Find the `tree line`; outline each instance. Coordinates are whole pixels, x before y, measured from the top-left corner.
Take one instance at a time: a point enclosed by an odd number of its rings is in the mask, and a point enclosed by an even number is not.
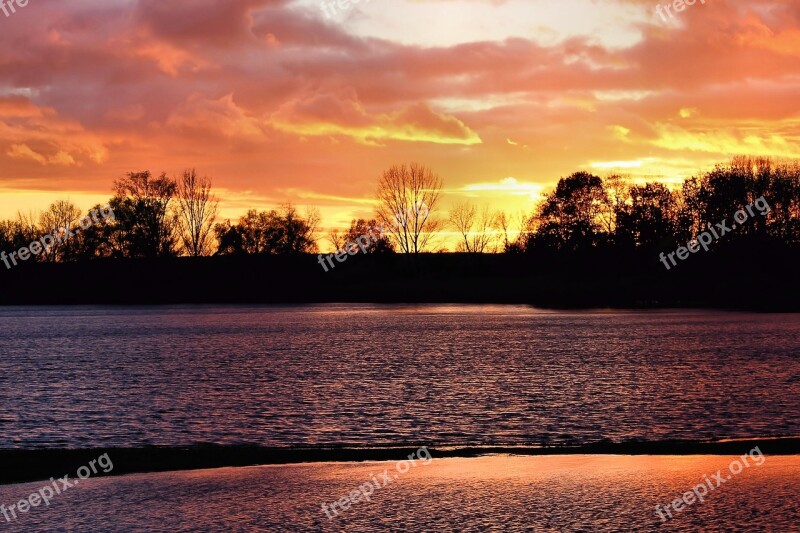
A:
[[[577,172],[559,180],[555,188],[542,199],[532,213],[521,213],[516,217],[466,203],[457,204],[449,213],[449,223],[460,235],[459,251],[478,253],[500,251],[508,253],[533,253],[537,251],[555,251],[567,254],[594,248],[673,250],[695,240],[699,234],[721,222],[731,220],[735,212],[764,198],[772,209],[768,214],[754,218],[726,238],[730,242],[758,239],[793,246],[800,244],[800,161],[779,162],[765,157],[738,156],[702,175],[684,180],[679,187],[671,188],[660,182],[635,183],[616,174],[603,178],[587,172]]]
[[[732,219],[734,213],[764,197],[772,209],[767,215],[756,217],[725,238],[729,241],[754,239],[771,240],[794,246],[800,242],[800,164],[796,162],[776,162],[770,159],[741,156],[702,175],[685,180],[679,188],[673,190],[660,183],[630,184],[618,176],[612,176],[604,180],[584,172],[576,173],[559,181],[555,190],[546,196],[529,222],[523,237],[524,249],[529,252],[541,248],[571,251],[602,246],[672,250],[694,240],[700,233],[720,222]]]
[[[734,212],[764,196],[772,209],[765,217],[757,217],[728,238],[773,240],[793,247],[800,243],[800,162],[740,156],[672,189],[659,182],[636,184],[616,174],[603,178],[583,171],[561,178],[553,190],[545,195],[532,212],[512,214],[465,202],[457,203],[447,212],[440,212],[442,179],[428,167],[418,164],[392,166],[379,177],[374,218],[353,220],[347,229],[330,231],[326,237],[335,248],[340,250],[379,227],[380,238],[371,242],[365,253],[421,253],[441,250],[444,230],[457,235],[456,251],[470,253],[528,253],[546,249],[568,253],[590,248],[609,247],[671,250],[692,240],[708,226],[730,218]],[[289,203],[268,211],[250,210],[236,222],[218,220],[219,199],[213,193],[212,180],[188,169],[179,178],[134,171],[114,182],[113,195],[108,204],[115,214],[38,255],[38,261],[66,262],[100,258],[153,258],[157,257],[266,254],[283,255],[317,253],[321,220],[318,210],[312,208],[302,213]],[[19,213],[15,219],[0,222],[0,250],[13,250],[26,246],[43,235],[68,227],[81,217],[81,211],[69,201],[59,200],[39,215]]]

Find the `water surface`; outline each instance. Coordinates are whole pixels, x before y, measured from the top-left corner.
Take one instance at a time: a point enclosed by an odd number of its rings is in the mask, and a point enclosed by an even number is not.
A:
[[[249,306],[0,308],[0,447],[81,447],[252,443],[272,446],[345,444],[532,445],[633,439],[656,440],[800,435],[800,315],[692,311],[626,312],[550,312],[523,306],[403,305],[318,305],[265,307]]]

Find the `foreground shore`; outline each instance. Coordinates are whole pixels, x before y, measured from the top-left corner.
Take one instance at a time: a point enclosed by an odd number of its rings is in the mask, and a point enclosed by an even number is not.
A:
[[[792,531],[800,521],[797,487],[800,482],[800,455],[767,455],[734,474],[725,474],[741,454],[729,455],[605,455],[489,456],[470,458],[437,458],[406,468],[395,461],[302,464],[138,474],[116,478],[88,479],[52,499],[48,506],[41,505],[3,523],[4,531],[143,531],[168,532],[198,531],[331,532],[442,531],[476,532],[493,531],[575,532],[584,531]],[[40,489],[42,482],[0,487],[0,504],[12,504]],[[706,492],[697,485],[722,473],[723,479]],[[673,507],[674,502],[685,498],[692,502]],[[697,489],[703,499],[688,497]]]
[[[252,446],[205,446],[128,448],[0,450],[0,485],[40,480],[74,473],[77,469],[104,454],[108,454],[114,464],[113,470],[107,473],[99,472],[100,476],[116,476],[134,473],[193,470],[213,468],[327,462],[346,462],[402,460],[418,449],[421,445],[404,447],[332,448],[279,448]],[[766,455],[800,455],[800,437],[734,440],[709,442],[696,441],[628,442],[619,443],[605,442],[582,446],[534,447],[515,446],[511,447],[426,447],[434,458],[472,458],[489,455],[505,454],[523,456],[567,455],[742,455],[757,446]]]

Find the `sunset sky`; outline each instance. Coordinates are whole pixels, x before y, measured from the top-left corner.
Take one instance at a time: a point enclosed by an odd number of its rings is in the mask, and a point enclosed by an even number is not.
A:
[[[561,176],[577,170],[675,180],[741,153],[787,157],[800,157],[800,1],[700,0],[665,23],[655,12],[656,0],[366,0],[326,17],[317,0],[32,0],[0,23],[0,217],[11,217],[18,209],[42,209],[54,199],[69,198],[84,209],[109,197],[112,181],[127,172],[146,169],[175,175],[190,166],[213,178],[225,217],[237,218],[247,207],[268,208],[284,201],[320,207],[325,228],[346,225],[351,217],[371,215],[377,177],[391,164],[415,161],[431,166],[444,179],[446,206],[467,198],[508,211],[526,210]]]

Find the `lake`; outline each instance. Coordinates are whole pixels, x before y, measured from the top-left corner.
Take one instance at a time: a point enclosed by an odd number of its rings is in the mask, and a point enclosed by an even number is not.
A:
[[[311,305],[299,306],[76,307],[0,308],[0,448],[13,448],[223,444],[371,446],[425,443],[436,446],[578,444],[600,441],[731,438],[800,435],[800,315],[685,310],[565,312],[520,306],[420,305]]]

